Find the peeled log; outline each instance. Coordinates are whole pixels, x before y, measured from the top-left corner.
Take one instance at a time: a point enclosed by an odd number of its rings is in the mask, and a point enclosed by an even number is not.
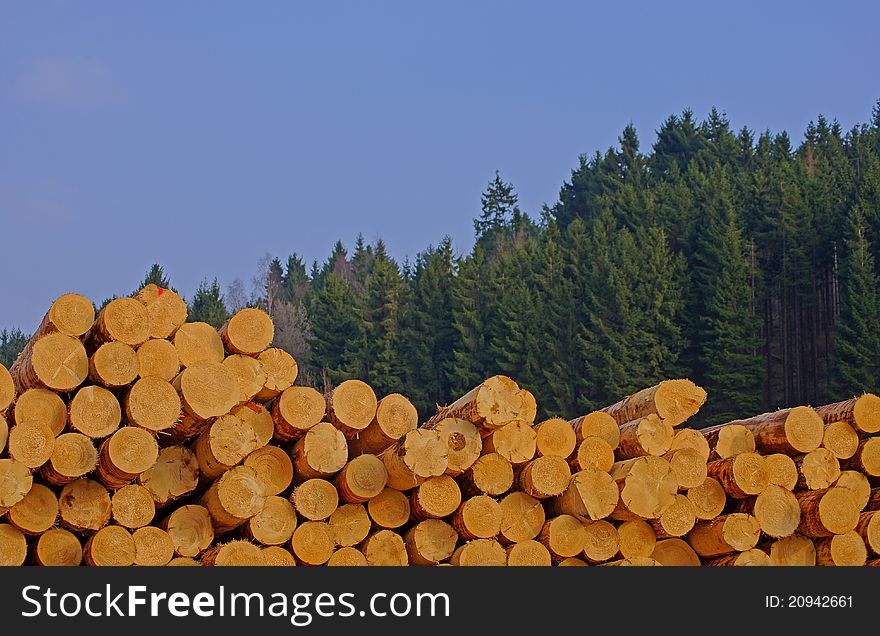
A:
[[[452,519],[452,524],[459,536],[466,540],[484,538],[493,538],[500,532],[502,517],[501,506],[497,501],[486,495],[478,495],[462,502]]]
[[[874,511],[870,511],[861,513],[856,530],[872,553],[876,555],[880,555],[880,512]]]
[[[136,353],[138,361],[138,375],[142,378],[154,376],[169,382],[180,373],[180,362],[177,350],[172,343],[167,340],[154,338],[147,341],[137,348]]]
[[[176,437],[185,438],[194,437],[203,431],[211,420],[227,413],[237,404],[240,391],[238,380],[234,372],[218,362],[195,362],[186,368],[174,380],[173,385],[180,395],[183,408],[183,418],[175,424],[171,431]]]
[[[841,472],[838,459],[827,448],[819,448],[808,453],[796,461],[799,477],[796,485],[798,490],[817,490],[829,487],[837,480]]]
[[[571,426],[566,420],[559,418],[552,418],[533,426],[536,433],[536,453],[537,457],[552,456],[567,458],[574,452],[578,440],[575,432]]]
[[[662,456],[670,449],[675,432],[671,424],[654,415],[645,417],[620,425],[620,442],[615,452],[617,459],[622,460],[649,455]]]
[[[683,490],[700,486],[708,475],[707,463],[701,452],[693,448],[681,448],[677,450],[672,450],[662,457],[669,462],[670,469],[678,484],[679,490]]]
[[[0,567],[5,566],[19,566],[23,564],[27,555],[27,545],[25,536],[17,529],[11,525],[3,523],[0,526]]]
[[[262,388],[252,400],[261,404],[269,401],[294,384],[298,375],[298,367],[296,362],[290,354],[279,348],[270,348],[258,355],[263,371],[266,375],[266,379]]]
[[[64,486],[59,497],[59,510],[62,522],[71,529],[82,532],[99,530],[109,522],[111,515],[111,501],[109,493],[103,485],[86,478],[81,478]]]
[[[448,466],[448,451],[438,431],[419,428],[409,432],[400,440],[381,453],[380,457],[386,468],[388,476],[387,485],[398,490],[408,490],[414,488],[427,478],[444,474]]]
[[[327,397],[328,421],[341,430],[347,439],[352,439],[367,427],[373,420],[377,412],[377,400],[373,389],[367,384],[359,380],[348,380],[343,382],[332,391]]]
[[[88,375],[88,359],[84,346],[78,339],[58,333],[53,333],[35,340],[31,338],[9,370],[14,381],[17,393],[22,393],[29,389],[42,388],[61,393],[71,392],[83,383]]]
[[[138,476],[138,483],[150,491],[157,506],[161,507],[186,496],[193,492],[198,485],[199,475],[198,463],[193,453],[184,446],[170,446],[160,450],[157,459],[153,466]]]
[[[710,520],[720,515],[725,507],[726,501],[726,494],[724,489],[718,481],[711,477],[707,477],[703,484],[698,487],[688,489],[686,495],[694,505],[696,517],[701,520]]]
[[[685,428],[675,431],[672,442],[670,446],[669,453],[684,449],[691,449],[697,452],[698,455],[703,458],[704,463],[708,461],[710,456],[711,451],[707,440],[700,430]]]
[[[575,432],[578,442],[590,437],[599,437],[605,440],[613,449],[617,448],[620,438],[620,431],[619,426],[615,420],[607,413],[600,411],[596,411],[570,421],[569,423]]]
[[[694,504],[684,494],[676,494],[672,504],[663,511],[658,519],[651,520],[651,526],[657,538],[663,539],[684,536],[693,528],[696,522],[696,513]]]
[[[355,567],[360,566],[367,566],[366,557],[357,549],[353,547],[344,547],[335,551],[331,556],[326,565],[329,566]]]
[[[500,503],[502,514],[501,529],[498,538],[506,544],[515,543],[535,538],[541,530],[545,521],[545,513],[540,501],[523,492],[513,492],[503,498]]]
[[[57,497],[48,487],[34,483],[25,497],[8,511],[7,518],[10,523],[26,535],[37,536],[47,531],[55,524],[59,510]]]
[[[872,510],[877,509],[880,502],[877,498],[872,498],[872,491],[870,482],[866,476],[857,471],[846,470],[848,471],[842,471],[834,485],[840,487],[848,489],[854,494],[859,510],[867,509]]]
[[[760,527],[757,520],[751,515],[743,513],[731,513],[711,520],[698,522],[688,536],[688,541],[692,548],[702,557],[709,557],[722,556],[733,552],[749,550],[755,547],[760,535]]]
[[[164,521],[162,525],[171,538],[176,554],[182,557],[196,557],[212,544],[215,537],[210,515],[207,509],[199,505],[186,505],[175,510]]]
[[[76,393],[71,401],[69,408],[69,423],[71,428],[94,439],[99,439],[109,436],[119,427],[122,417],[122,409],[116,396],[108,390],[98,386],[85,386]]]
[[[334,540],[337,546],[351,547],[361,543],[369,534],[371,527],[371,520],[363,504],[344,504],[338,508],[330,515],[328,523],[333,533]]]
[[[99,347],[91,357],[89,363],[89,377],[94,383],[109,389],[119,389],[132,383],[137,377],[139,366],[137,353],[131,346],[120,342],[109,342]]]
[[[590,563],[600,563],[612,559],[619,551],[620,542],[618,529],[608,521],[600,520],[584,524],[586,535],[583,556]]]
[[[482,448],[482,441],[479,432],[473,424],[465,420],[450,418],[445,418],[428,426],[439,434],[440,438],[447,448],[447,463],[446,474],[454,477],[460,475],[473,465],[480,456]]]
[[[855,530],[815,541],[816,557],[816,565],[823,566],[864,566],[867,560],[867,549],[861,536]]]
[[[510,545],[506,548],[507,556],[507,565],[513,567],[529,567],[552,566],[552,559],[550,551],[541,543],[535,540],[529,540]],[[587,565],[582,562],[575,564],[565,562],[572,559],[579,561],[572,556],[567,559],[563,559],[558,565]]]
[[[141,566],[166,566],[174,556],[174,545],[168,533],[160,528],[149,526],[136,529],[131,535],[135,545],[135,554],[134,565]]]
[[[620,490],[620,501],[612,517],[624,520],[635,518],[650,519],[658,518],[664,509],[672,503],[679,486],[667,461],[658,457],[646,456],[614,464],[611,475],[617,483]]]
[[[191,322],[181,326],[174,335],[173,343],[178,355],[180,366],[186,368],[198,363],[209,362],[218,364],[222,362],[225,354],[222,341],[216,330],[210,325],[204,322]]]
[[[880,397],[873,394],[868,393],[848,400],[819,407],[815,409],[826,424],[838,421],[844,421],[848,423],[861,433],[866,434],[872,434],[880,432]]]
[[[492,496],[500,496],[507,492],[513,485],[514,475],[512,465],[507,459],[496,453],[491,453],[479,457],[469,469],[464,473],[462,481],[464,491],[469,495],[484,494]]]
[[[133,298],[119,298],[110,301],[99,313],[95,322],[85,339],[90,351],[94,351],[102,344],[113,341],[122,342],[136,348],[151,337],[152,325],[148,312],[145,306]]]
[[[426,566],[434,565],[449,558],[455,549],[458,536],[452,526],[445,522],[438,519],[427,519],[416,524],[403,536],[410,564]]]
[[[602,410],[612,416],[619,425],[651,415],[656,415],[673,426],[678,426],[696,413],[706,400],[706,391],[687,379],[663,381],[657,385],[642,390]]]
[[[730,554],[705,561],[704,565],[709,566],[771,566],[771,559],[767,553],[757,548],[753,548],[739,553]]]
[[[411,512],[409,498],[403,493],[397,490],[386,487],[381,493],[367,502],[367,511],[374,524],[379,528],[394,529],[401,527],[409,521]]]
[[[263,388],[267,380],[267,375],[262,364],[259,359],[236,354],[227,357],[222,361],[223,365],[233,371],[239,381],[240,392],[238,401],[242,404],[254,400],[257,395]]]
[[[774,538],[783,538],[793,535],[799,526],[801,512],[797,498],[789,491],[777,485],[770,485],[756,497],[739,501],[735,507],[735,511],[751,514],[756,518],[763,533]]]
[[[705,438],[711,450],[710,459],[724,459],[745,452],[754,452],[756,447],[753,432],[746,427],[738,424],[727,424],[705,428],[699,431]]]
[[[281,545],[290,540],[297,525],[296,515],[292,504],[286,499],[276,496],[271,496],[266,498],[264,507],[259,513],[249,519],[245,525],[245,531],[248,537],[265,546]]]
[[[585,438],[578,443],[576,453],[569,458],[569,462],[575,470],[584,470],[589,468],[593,468],[605,472],[610,471],[615,461],[614,450],[605,439],[594,436]]]
[[[47,425],[36,422],[28,422],[14,426],[9,432],[7,442],[8,456],[33,470],[37,469],[48,461],[51,456],[56,441],[52,431]]]
[[[557,560],[575,556],[583,551],[586,541],[586,532],[582,523],[575,517],[568,515],[561,515],[547,520],[538,535],[537,540],[547,548],[553,558]]]
[[[274,400],[271,411],[274,425],[274,438],[283,441],[293,441],[302,437],[313,427],[322,421],[326,413],[326,400],[318,391],[310,387],[288,387]]]
[[[291,452],[295,469],[294,475],[297,480],[330,477],[342,469],[348,459],[348,449],[344,435],[328,422],[322,422],[312,427],[300,440],[295,443]]]
[[[47,482],[56,486],[62,486],[83,476],[95,469],[98,459],[98,453],[92,440],[88,437],[79,433],[65,433],[56,438],[52,452],[48,461],[40,468],[39,475]]]
[[[55,435],[60,435],[67,425],[68,413],[68,408],[63,399],[57,394],[46,389],[31,389],[18,396],[13,411],[13,419],[9,423],[20,424],[31,421],[41,422],[49,426]]]
[[[792,458],[780,453],[764,456],[764,462],[768,475],[769,483],[777,485],[789,490],[794,491],[799,476],[796,464]]]
[[[529,461],[535,456],[536,448],[536,434],[533,428],[521,421],[515,421],[494,430],[483,439],[483,454],[498,453],[509,461],[515,466]]]
[[[824,433],[824,425],[822,419],[814,409],[803,405],[736,421],[730,423],[744,426],[753,432],[757,451],[765,453],[781,453],[792,455],[807,453],[816,449],[821,445]]]
[[[647,557],[652,553],[656,544],[656,536],[651,526],[643,521],[639,520],[625,521],[618,527],[619,547],[618,556],[622,558]]]
[[[266,499],[265,488],[253,469],[245,466],[237,466],[219,477],[201,498],[200,502],[210,513],[215,533],[220,534],[236,528],[263,510]]]
[[[736,499],[742,499],[759,494],[769,485],[769,479],[764,462],[764,458],[756,453],[742,453],[735,456],[711,462],[707,465],[708,475],[718,480],[728,495]]]
[[[505,376],[497,375],[486,380],[450,405],[438,408],[438,413],[427,421],[430,423],[448,417],[468,420],[484,433],[488,433],[514,421],[528,421],[528,414],[533,418],[531,399],[522,392],[514,381]]]
[[[0,362],[0,415],[5,414],[15,399],[16,391],[16,387],[11,375],[6,367]]]
[[[518,482],[522,491],[538,499],[547,499],[562,494],[568,486],[571,476],[570,465],[560,456],[542,456],[527,463],[520,473]]]
[[[842,462],[842,466],[847,469],[857,470],[870,477],[880,477],[880,437],[871,437],[861,441],[856,452],[853,457]]]
[[[411,496],[411,512],[414,519],[421,520],[432,518],[442,518],[453,514],[461,503],[461,494],[458,484],[449,475],[441,475],[425,479],[413,492]]]
[[[375,416],[368,426],[361,431],[350,443],[352,455],[364,453],[378,454],[390,446],[418,425],[418,414],[416,409],[405,396],[395,393],[390,394],[379,400]]]
[[[801,507],[801,521],[799,527],[799,531],[808,537],[819,538],[845,533],[855,529],[858,523],[860,510],[854,493],[848,489],[837,487],[833,487],[822,490],[810,491],[795,494]]]
[[[56,298],[31,338],[36,339],[52,333],[58,333],[76,338],[85,335],[93,325],[95,321],[95,307],[89,299],[79,294],[69,293]]]
[[[260,309],[252,308],[243,308],[233,314],[219,330],[225,349],[231,354],[237,354],[255,357],[267,349],[274,338],[274,324],[268,314]]]
[[[156,376],[148,376],[135,382],[124,397],[123,403],[126,420],[131,424],[155,432],[164,431],[170,429],[181,419],[182,411],[182,405],[181,398],[170,382]]]
[[[837,421],[826,425],[822,443],[823,447],[827,449],[837,458],[841,460],[848,459],[854,455],[858,449],[859,441],[858,433],[851,425],[844,421]]]
[[[360,551],[365,555],[368,565],[373,566],[408,566],[408,556],[404,542],[401,536],[390,530],[379,530],[366,538],[359,546]]]
[[[295,488],[290,496],[290,500],[299,515],[310,521],[322,521],[326,519],[337,509],[339,502],[338,492],[331,482],[318,478],[314,478],[306,481]]]
[[[693,550],[687,542],[681,539],[673,538],[659,541],[656,544],[654,550],[650,556],[663,566],[700,566],[701,564],[699,557]]]
[[[201,558],[201,564],[205,566],[262,566],[266,564],[265,557],[259,547],[247,541],[237,540],[214,546],[205,552]]]
[[[337,476],[335,482],[341,496],[347,503],[363,503],[379,494],[385,487],[387,480],[387,472],[383,463],[379,458],[371,454],[363,454],[349,461],[342,469]]]
[[[201,478],[205,480],[213,480],[240,463],[253,451],[257,448],[257,440],[252,427],[233,415],[227,414],[217,419],[197,438],[192,447],[197,459]]]
[[[155,514],[155,503],[150,492],[144,487],[134,484],[129,484],[116,491],[111,497],[111,510],[113,519],[121,526],[131,529],[141,528],[151,523]]]
[[[553,499],[552,503],[553,509],[557,514],[566,514],[574,516],[584,522],[602,519],[610,515],[615,509],[619,500],[619,489],[613,478],[608,473],[592,468],[588,468],[573,475],[563,493]]]
[[[263,482],[267,495],[277,495],[288,489],[293,479],[293,466],[290,456],[283,450],[276,446],[265,446],[255,450],[248,455],[244,461],[244,465],[254,469],[259,479]]]
[[[154,338],[167,339],[174,335],[178,328],[185,323],[188,311],[185,301],[173,290],[160,287],[154,284],[150,283],[135,294],[134,298],[143,304],[146,308],[150,324],[150,336]]]
[[[770,564],[774,566],[816,566],[816,553],[814,542],[809,538],[799,534],[773,541],[770,545]]]
[[[464,567],[471,566],[507,566],[507,554],[504,548],[496,541],[492,539],[476,539],[468,542],[456,549],[450,560],[451,565]]]
[[[118,489],[134,480],[139,475],[153,466],[158,458],[158,445],[154,437],[146,430],[131,426],[127,426],[120,429],[101,445],[99,452],[99,461],[97,471],[97,476],[99,480],[111,489]]]
[[[40,536],[34,549],[34,560],[37,565],[44,566],[79,566],[82,562],[83,553],[80,541],[74,534],[66,530],[58,528],[52,528]]]

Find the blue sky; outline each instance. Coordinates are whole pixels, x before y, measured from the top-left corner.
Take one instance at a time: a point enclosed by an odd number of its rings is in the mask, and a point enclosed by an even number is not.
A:
[[[791,131],[795,139],[819,112],[838,119],[845,128],[868,119],[879,94],[876,27],[880,14],[877,3],[701,2],[253,2],[0,2],[0,325],[33,330],[53,296],[77,290],[95,299],[130,290],[154,260],[163,263],[180,291],[190,295],[203,277],[250,279],[262,254],[300,252],[308,261],[325,258],[337,238],[351,245],[359,231],[369,240],[383,237],[396,258],[412,255],[449,233],[460,251],[469,250],[481,191],[496,169],[517,186],[522,208],[533,215],[554,199],[580,154],[611,146],[626,123],[634,122],[647,148],[664,117],[690,106],[702,118],[713,104],[727,112],[734,126]]]

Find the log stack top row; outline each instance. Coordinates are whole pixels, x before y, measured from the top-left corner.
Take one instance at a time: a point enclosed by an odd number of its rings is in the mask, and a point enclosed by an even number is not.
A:
[[[698,430],[685,426],[707,400],[706,392],[688,379],[666,380],[574,420],[538,419],[536,397],[507,376],[495,375],[423,421],[403,394],[378,396],[364,381],[347,380],[326,393],[297,384],[298,364],[287,352],[271,346],[275,329],[267,313],[253,307],[236,312],[220,329],[187,320],[187,306],[174,291],[149,285],[131,298],[114,299],[98,312],[84,296],[69,293],[57,299],[12,367],[0,370],[0,565],[107,565],[878,565],[880,556],[880,399],[870,393],[828,406],[789,408]]]

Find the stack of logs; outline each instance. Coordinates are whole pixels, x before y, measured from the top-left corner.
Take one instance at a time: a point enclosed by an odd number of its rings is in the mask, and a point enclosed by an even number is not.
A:
[[[504,375],[490,378],[419,425],[416,408],[400,393],[378,398],[366,383],[349,379],[326,394],[295,384],[298,368],[290,354],[271,346],[275,328],[266,313],[252,307],[235,313],[220,330],[187,319],[186,304],[175,292],[150,285],[131,298],[114,299],[97,314],[90,300],[73,293],[58,298],[11,369],[0,366],[0,565],[92,565],[850,565],[880,565],[880,490],[880,436],[880,398],[869,394],[829,406],[791,408],[700,430],[682,427],[704,404],[707,393],[688,380],[668,380],[572,421],[554,418],[536,423],[535,397]]]

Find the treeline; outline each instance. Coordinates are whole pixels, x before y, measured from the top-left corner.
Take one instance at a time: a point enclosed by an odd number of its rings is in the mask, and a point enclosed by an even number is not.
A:
[[[246,304],[264,306],[277,322],[276,342],[300,360],[304,381],[323,387],[353,376],[369,381],[381,394],[399,391],[411,397],[423,414],[494,373],[506,373],[536,394],[545,413],[573,417],[668,376],[688,376],[707,388],[710,395],[702,422],[713,423],[786,405],[815,404],[878,388],[880,377],[880,308],[876,265],[880,249],[880,102],[870,123],[846,130],[822,117],[810,124],[797,147],[786,133],[732,131],[725,116],[715,109],[701,122],[688,110],[663,122],[650,152],[642,152],[634,127],[624,129],[617,147],[582,158],[554,204],[534,220],[519,209],[514,188],[497,174],[483,193],[472,252],[456,255],[448,238],[403,264],[393,261],[381,240],[370,246],[360,238],[350,252],[339,242],[325,262],[308,267],[298,256],[264,259],[249,296],[238,280],[223,293],[217,281],[204,283],[191,300],[191,319],[221,324],[228,312]],[[167,286],[163,271],[155,269],[149,274]]]

